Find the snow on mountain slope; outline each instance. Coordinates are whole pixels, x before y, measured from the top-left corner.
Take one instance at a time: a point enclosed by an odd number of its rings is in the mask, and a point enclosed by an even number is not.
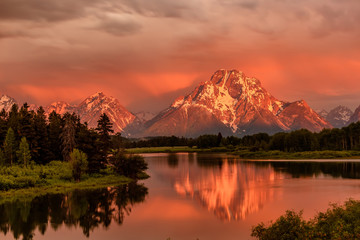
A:
[[[108,116],[110,120],[113,124],[113,128],[115,132],[120,132],[128,125],[134,121],[136,117],[125,108],[121,104],[118,100],[112,97],[106,97],[103,92],[99,92],[87,98],[82,102],[78,105],[75,112],[79,115],[82,122],[87,122],[90,127],[97,127],[97,122],[100,116],[104,113]]]
[[[350,118],[353,114],[353,113],[349,108],[340,105],[340,106],[337,107],[331,110],[326,117],[326,120],[332,124],[333,126],[337,128],[341,128],[345,126],[349,122]]]
[[[245,74],[236,70],[219,70],[214,73],[210,80],[200,84],[193,92],[186,96],[182,96],[176,99],[170,107],[162,112],[152,120],[146,123],[145,135],[157,135],[186,134],[183,136],[194,136],[193,132],[200,133],[207,133],[209,123],[214,124],[219,128],[220,123],[228,128],[232,134],[240,135],[256,133],[261,131],[271,133],[301,128],[303,127],[313,131],[318,131],[325,127],[332,127],[303,101],[299,101],[294,103],[288,103],[278,100],[265,90],[258,79],[245,76]],[[208,115],[207,120],[200,121],[194,117],[188,117],[198,115],[203,116]],[[188,131],[190,125],[193,131]]]
[[[14,103],[15,104],[17,103],[16,100],[12,98],[7,95],[2,95],[0,99],[0,110],[1,112],[4,108],[6,112],[10,111],[10,110]]]

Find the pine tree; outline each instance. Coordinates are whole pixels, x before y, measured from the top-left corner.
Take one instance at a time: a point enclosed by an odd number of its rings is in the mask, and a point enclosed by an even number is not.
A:
[[[4,143],[4,151],[6,163],[12,165],[15,159],[16,148],[16,144],[15,135],[13,129],[10,127],[7,132],[6,137]]]
[[[1,144],[4,140],[7,132],[7,117],[8,115],[4,108],[0,113],[0,142]]]
[[[62,150],[63,160],[65,161],[69,161],[70,159],[70,154],[73,150],[75,147],[75,120],[72,114],[66,113],[63,117],[64,120],[65,118],[65,123],[60,136],[61,137],[62,145]]]
[[[4,153],[0,147],[0,166],[6,165],[5,164],[5,157]]]
[[[46,120],[45,112],[43,108],[39,107],[34,117],[34,129],[36,133],[36,137],[35,139],[37,143],[37,147],[35,156],[34,157],[35,162],[45,164],[52,160],[52,156],[50,153],[50,145],[48,135],[48,130]]]
[[[98,131],[99,137],[97,143],[98,150],[100,155],[101,166],[103,167],[107,159],[108,153],[110,149],[111,145],[111,141],[110,134],[114,132],[112,128],[112,123],[111,123],[109,118],[108,117],[104,112],[100,117],[98,121],[98,124],[96,130]]]
[[[49,132],[49,137],[48,135],[50,150],[51,150],[50,157],[48,157],[52,160],[61,160],[62,158],[61,144],[59,144],[59,140],[61,139],[60,134],[61,136],[63,121],[61,117],[61,116],[54,111],[52,111],[49,116],[49,126],[48,124]]]
[[[21,141],[20,142],[19,149],[16,153],[18,158],[18,162],[21,163],[23,163],[26,168],[30,162],[31,158],[31,153],[29,147],[29,145],[26,139],[26,137],[22,137]]]

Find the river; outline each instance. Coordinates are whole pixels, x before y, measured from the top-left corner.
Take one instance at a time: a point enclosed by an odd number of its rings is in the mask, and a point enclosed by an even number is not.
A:
[[[92,239],[155,239],[159,240],[196,239],[204,240],[211,239],[250,239],[251,227],[261,222],[268,222],[275,219],[290,209],[298,211],[303,210],[303,216],[308,219],[318,212],[326,210],[329,203],[341,203],[350,198],[360,199],[360,160],[292,160],[286,161],[242,160],[230,155],[223,154],[179,153],[177,154],[143,154],[149,165],[148,174],[152,177],[143,181],[119,187],[111,187],[104,189],[85,191],[75,191],[64,194],[47,195],[31,199],[20,199],[4,202],[0,201],[0,239],[49,239],[53,240]]]

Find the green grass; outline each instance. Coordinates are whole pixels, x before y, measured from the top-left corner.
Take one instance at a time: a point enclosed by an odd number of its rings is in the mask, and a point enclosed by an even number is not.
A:
[[[132,148],[126,149],[127,154],[128,153],[132,153],[136,154],[141,153],[169,153],[188,152],[226,152],[229,150],[225,147],[209,148],[204,148],[204,149],[193,147],[193,148],[185,146],[176,146],[172,147],[168,146],[169,147],[152,147],[136,148]]]
[[[295,152],[294,153],[278,151],[257,151],[253,152],[246,150],[239,151],[232,152],[230,153],[245,159],[349,159],[347,158],[354,159],[360,159],[360,152],[358,151],[317,151]]]
[[[77,182],[73,180],[71,168],[68,162],[64,162],[54,161],[45,166],[37,165],[33,165],[27,168],[19,165],[4,167],[6,166],[0,167],[0,200],[15,198],[17,199],[24,197],[24,198],[51,193],[61,193],[76,189],[89,189],[100,188],[119,185],[128,183],[133,180],[126,177],[114,174],[110,169],[103,170],[102,174],[90,175],[83,175],[81,181]]]

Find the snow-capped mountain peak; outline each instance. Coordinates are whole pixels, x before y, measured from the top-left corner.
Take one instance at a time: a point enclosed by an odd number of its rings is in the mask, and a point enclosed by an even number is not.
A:
[[[271,133],[279,131],[296,129],[304,126],[314,131],[318,131],[325,127],[330,127],[332,126],[328,123],[312,110],[304,100],[301,100],[293,103],[289,103],[278,100],[265,90],[258,79],[251,77],[247,77],[243,72],[235,70],[226,70],[222,69],[215,72],[210,79],[199,84],[190,94],[178,98],[165,110],[148,123],[146,135],[183,135],[193,136],[197,134],[209,133],[209,127],[211,125],[210,131],[214,133],[221,130],[225,132],[230,130],[231,134],[249,134],[262,131]],[[199,120],[204,120],[204,122],[199,122]]]
[[[87,98],[77,106],[76,111],[82,121],[88,123],[90,127],[97,127],[97,121],[102,114],[106,113],[113,124],[113,128],[115,132],[120,132],[129,124],[134,121],[136,117],[125,108],[121,104],[118,100],[113,97],[108,97],[102,92],[97,92]]]
[[[0,110],[1,112],[4,108],[6,112],[10,111],[10,110],[13,105],[17,103],[16,100],[12,98],[5,94],[1,96],[0,101]]]

